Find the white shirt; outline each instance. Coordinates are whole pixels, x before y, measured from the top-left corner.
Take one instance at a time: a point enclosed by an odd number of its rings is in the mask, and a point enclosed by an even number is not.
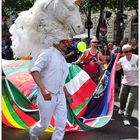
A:
[[[122,68],[124,72],[124,76],[122,80],[122,84],[124,84],[130,86],[138,86],[138,68],[137,64],[138,56],[134,54],[133,53],[131,59],[129,62],[126,58],[126,56],[123,57],[119,59],[119,62],[121,62]]]
[[[65,59],[61,53],[61,52],[56,49],[57,48],[51,47],[47,49],[46,49],[39,55],[32,68],[30,68],[30,72],[36,71],[40,72],[41,78],[42,81],[44,85],[47,89],[49,91],[55,94],[59,91],[62,93],[64,92],[63,89],[67,75],[68,75],[68,67]]]

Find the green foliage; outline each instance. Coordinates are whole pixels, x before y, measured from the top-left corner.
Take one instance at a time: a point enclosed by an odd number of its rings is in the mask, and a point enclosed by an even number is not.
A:
[[[2,3],[2,15],[8,17],[9,17],[12,12],[15,11],[18,13],[22,11],[27,10],[31,7],[32,7],[32,6],[34,2],[34,0],[4,0],[6,1]]]
[[[108,7],[110,9],[114,11],[116,9],[117,5],[117,0],[83,0],[82,4],[80,6],[80,10],[82,13],[86,13],[88,10],[90,6],[91,8],[93,13],[99,12],[102,8]],[[32,6],[35,1],[36,0],[4,0],[6,1],[2,3],[2,14],[6,16],[10,16],[11,12],[14,10],[19,13],[20,12],[26,10],[28,10],[31,6],[32,8]],[[128,10],[132,10],[133,9],[138,10],[138,0],[124,0],[124,8]]]
[[[112,11],[117,12],[117,9],[118,5],[117,7],[118,0],[84,0],[82,4],[80,5],[80,9],[83,14],[84,12],[87,17],[87,19],[90,11],[89,9],[91,9],[93,14],[94,13],[95,13],[99,12],[100,14],[98,25],[96,31],[96,37],[99,38],[99,28],[100,24],[103,20],[102,21],[103,15],[104,14],[102,14],[105,8],[110,9]],[[137,17],[138,15],[138,0],[122,0],[124,4],[124,10],[132,10],[132,9],[136,10]]]
[[[129,10],[134,10],[132,9],[138,10],[138,0],[125,0],[124,2],[125,8]]]
[[[87,12],[90,6],[92,8],[92,12],[95,13],[101,10],[101,8],[108,8],[112,10],[112,11],[116,10],[117,6],[117,0],[84,0],[84,2],[80,5],[80,9],[82,13],[85,13],[86,10]],[[124,0],[124,9],[131,10],[133,9],[138,10],[138,0]]]

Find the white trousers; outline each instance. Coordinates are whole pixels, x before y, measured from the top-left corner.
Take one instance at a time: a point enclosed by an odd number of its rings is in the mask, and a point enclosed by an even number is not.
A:
[[[52,100],[50,101],[45,101],[41,93],[40,92],[37,98],[38,105],[39,109],[40,120],[30,129],[30,135],[34,136],[38,136],[47,128],[48,128],[50,121],[52,117],[53,116],[54,116],[55,124],[55,129],[52,136],[52,140],[62,140],[64,136],[65,130],[64,130],[66,125],[67,117],[67,110],[65,94],[63,93],[51,94],[52,98]]]

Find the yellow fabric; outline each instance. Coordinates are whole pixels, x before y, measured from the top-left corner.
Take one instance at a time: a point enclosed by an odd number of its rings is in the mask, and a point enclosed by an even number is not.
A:
[[[10,123],[11,124],[16,128],[24,129],[26,128],[21,127],[13,118],[8,110],[8,109],[4,100],[2,96],[2,111],[5,117]]]

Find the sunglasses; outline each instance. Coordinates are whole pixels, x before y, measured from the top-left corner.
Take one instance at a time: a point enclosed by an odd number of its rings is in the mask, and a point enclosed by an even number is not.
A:
[[[92,43],[100,43],[98,41],[94,41],[96,42],[92,41]]]
[[[125,51],[125,53],[132,52],[132,50],[127,50],[129,51]]]

